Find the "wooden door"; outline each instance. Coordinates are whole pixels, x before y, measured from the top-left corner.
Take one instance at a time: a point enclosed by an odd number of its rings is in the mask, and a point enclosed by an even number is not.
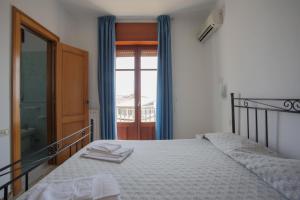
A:
[[[59,43],[57,47],[56,82],[56,141],[60,140],[79,130],[88,126],[88,52],[63,44]],[[69,149],[63,151],[57,158],[57,164],[60,164],[76,151],[76,148],[81,148],[81,141],[78,146],[73,146],[70,153]],[[78,134],[59,144],[59,150],[79,139],[82,135]],[[89,142],[88,136],[85,140],[83,145]]]

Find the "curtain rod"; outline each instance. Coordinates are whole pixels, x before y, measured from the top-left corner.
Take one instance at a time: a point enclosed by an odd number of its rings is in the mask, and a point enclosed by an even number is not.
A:
[[[138,17],[117,17],[116,22],[119,23],[150,23],[157,22],[157,17],[149,17],[142,16]],[[171,17],[171,21],[172,20],[175,18]]]
[[[127,23],[138,22],[136,23],[141,22],[145,22],[143,23],[147,22],[152,23],[150,22],[154,22],[158,21],[156,19],[156,17],[151,17],[153,16],[148,17],[144,16],[135,17],[131,16],[133,17],[117,17],[116,21],[118,22]]]

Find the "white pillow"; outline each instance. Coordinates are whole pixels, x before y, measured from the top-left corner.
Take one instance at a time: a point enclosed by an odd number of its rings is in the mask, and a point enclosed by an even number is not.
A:
[[[223,152],[229,156],[233,159],[241,164],[254,173],[275,189],[282,194],[287,198],[291,200],[300,200],[300,160],[288,159],[280,158],[273,152],[261,145],[251,141],[244,137],[230,133],[213,133],[211,134],[205,134],[205,138],[206,138],[214,145]]]
[[[277,156],[277,153],[272,151],[264,146],[248,139],[246,137],[231,133],[208,133],[203,136],[207,139],[214,145],[219,149],[225,153],[230,153],[231,151],[238,150],[251,153],[263,154],[264,155]]]

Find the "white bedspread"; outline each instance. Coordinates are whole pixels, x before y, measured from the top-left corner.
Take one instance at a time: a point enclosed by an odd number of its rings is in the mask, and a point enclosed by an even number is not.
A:
[[[121,164],[112,163],[82,158],[79,157],[80,152],[75,155],[45,177],[42,181],[55,180],[59,180],[96,175],[99,172],[112,174],[120,184],[121,200],[165,199],[164,200],[205,200],[209,199],[216,200],[253,200],[257,199],[268,200],[286,199],[266,183],[248,170],[227,156],[215,147],[209,141],[202,139],[191,139],[189,140],[157,141],[113,141],[116,143],[120,143],[125,147],[134,147],[135,150],[133,154]],[[18,199],[24,199],[25,194]]]

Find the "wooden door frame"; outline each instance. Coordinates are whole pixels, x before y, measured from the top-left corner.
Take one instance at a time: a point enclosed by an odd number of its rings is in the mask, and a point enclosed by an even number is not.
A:
[[[11,155],[12,163],[19,161],[21,158],[21,130],[20,107],[20,76],[21,54],[21,47],[22,43],[21,38],[21,28],[25,27],[31,30],[35,33],[49,42],[48,47],[52,49],[52,53],[54,52],[57,44],[60,40],[58,36],[51,32],[46,28],[36,21],[15,7],[12,7],[12,60],[11,83],[11,138],[11,147],[12,153]],[[21,181],[20,179],[14,182],[12,188],[14,195],[18,194],[21,190]],[[20,168],[20,163],[19,163],[13,167],[13,178],[17,177],[21,172]],[[48,62],[48,66],[50,63],[52,66],[56,64],[52,62]],[[49,54],[46,56],[55,56]]]
[[[117,122],[117,127],[128,126],[133,123],[135,123],[137,127],[137,140],[141,140],[142,139],[141,134],[141,127],[154,126],[156,122],[142,122],[141,119],[141,72],[143,71],[141,68],[141,53],[143,49],[156,49],[157,51],[157,43],[151,41],[147,43],[141,43],[133,41],[125,41],[127,42],[122,42],[116,43],[116,50],[129,49],[134,51],[134,69],[129,71],[134,71],[134,88],[135,96],[134,94],[135,101],[134,99],[135,105],[135,121],[133,122]],[[116,71],[128,71],[126,70],[120,70],[116,69]]]

